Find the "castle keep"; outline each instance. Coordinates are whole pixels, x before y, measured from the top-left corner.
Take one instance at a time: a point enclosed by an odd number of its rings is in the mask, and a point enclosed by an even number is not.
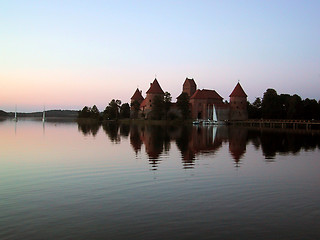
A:
[[[213,119],[213,108],[215,110],[219,121],[238,120],[245,120],[248,118],[247,107],[247,96],[239,82],[237,84],[229,96],[230,98],[229,103],[223,101],[223,99],[215,90],[207,89],[198,90],[194,79],[186,78],[183,84],[182,93],[186,93],[189,98],[189,105],[192,119]],[[136,88],[136,90],[131,98],[131,103],[136,102],[140,103],[139,111],[139,115],[147,119],[152,109],[152,106],[155,96],[164,97],[164,92],[156,78],[154,79],[146,93],[146,99],[142,95],[142,91]],[[172,103],[171,110],[169,110],[177,115],[180,114],[175,103]]]

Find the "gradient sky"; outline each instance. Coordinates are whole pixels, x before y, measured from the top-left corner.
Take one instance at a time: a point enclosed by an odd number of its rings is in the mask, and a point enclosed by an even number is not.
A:
[[[137,86],[145,93],[156,75],[163,90],[170,92],[174,100],[181,92],[185,77],[194,78],[199,88],[215,89],[224,99],[229,100],[229,95],[239,80],[251,102],[257,97],[261,97],[267,88],[273,88],[279,93],[297,94],[304,98],[314,98],[319,100],[320,80],[320,1],[240,1],[81,1],[77,0],[28,1],[2,0],[0,6],[0,109],[13,112],[16,104],[18,111],[41,111],[44,105],[49,109],[81,109],[86,105],[91,106],[96,104],[101,112],[114,97],[128,103]]]

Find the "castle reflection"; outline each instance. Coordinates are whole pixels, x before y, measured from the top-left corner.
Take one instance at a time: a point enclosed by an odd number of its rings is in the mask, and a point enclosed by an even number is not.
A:
[[[129,138],[130,144],[136,155],[140,152],[143,146],[147,155],[151,170],[157,170],[159,165],[163,159],[161,156],[167,154],[170,150],[171,144],[175,144],[181,154],[182,167],[186,169],[194,168],[199,155],[204,155],[210,157],[214,157],[223,144],[228,144],[230,156],[236,168],[241,166],[242,162],[245,157],[247,144],[251,143],[257,150],[261,150],[265,158],[265,161],[272,162],[277,154],[295,154],[302,150],[311,150],[320,149],[320,135],[311,133],[302,133],[291,131],[279,131],[268,129],[260,129],[254,130],[246,128],[231,126],[178,126],[156,125],[141,124],[139,125],[119,124],[115,122],[111,122],[101,125],[104,131],[112,143],[120,143],[121,138]],[[100,126],[96,124],[78,124],[78,129],[86,136],[90,134],[94,136],[98,133]]]

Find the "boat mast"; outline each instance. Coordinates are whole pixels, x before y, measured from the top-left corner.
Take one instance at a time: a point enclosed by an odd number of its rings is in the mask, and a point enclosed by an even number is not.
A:
[[[42,121],[45,122],[45,108],[44,106],[43,114]]]
[[[15,104],[15,110],[14,121],[17,121],[17,106]]]

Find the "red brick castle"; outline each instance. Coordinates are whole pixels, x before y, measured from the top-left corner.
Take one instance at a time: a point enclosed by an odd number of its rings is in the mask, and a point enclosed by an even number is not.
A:
[[[247,96],[239,82],[230,95],[230,99],[229,103],[223,102],[223,98],[214,90],[206,89],[198,90],[194,79],[186,78],[183,85],[182,93],[186,93],[189,97],[189,101],[191,116],[194,119],[213,119],[213,110],[215,107],[216,114],[219,121],[234,120],[245,120],[248,118],[247,107]],[[150,87],[146,93],[146,98],[143,98],[142,93],[138,88],[131,98],[131,103],[136,101],[140,104],[139,115],[148,118],[151,111],[154,97],[157,96],[164,97],[164,92],[156,78],[150,85]],[[177,115],[180,114],[174,102],[170,111]]]

